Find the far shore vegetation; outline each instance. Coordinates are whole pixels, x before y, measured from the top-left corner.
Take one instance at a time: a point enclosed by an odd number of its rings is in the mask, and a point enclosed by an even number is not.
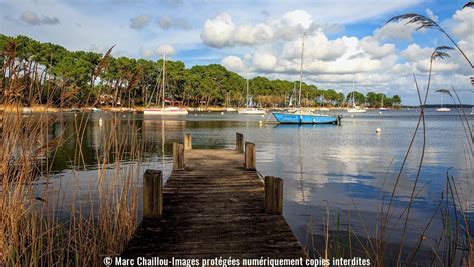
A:
[[[25,106],[45,105],[64,108],[71,107],[103,106],[114,107],[145,107],[161,104],[162,59],[156,61],[123,57],[116,58],[111,55],[114,45],[105,54],[81,51],[70,51],[59,45],[48,43],[42,43],[22,35],[11,37],[0,34],[0,63],[3,67],[0,79],[1,96],[0,103],[20,103]],[[166,84],[165,97],[168,104],[196,107],[201,106],[212,107],[227,106],[240,107],[246,105],[246,79],[238,74],[228,70],[219,64],[199,65],[187,68],[182,61],[166,61]],[[290,106],[290,98],[295,106],[297,81],[273,80],[260,76],[249,79],[249,93],[254,104],[263,107],[279,107]],[[322,89],[314,85],[302,83],[302,106],[320,106],[335,107],[347,105],[351,100],[352,94],[345,95],[332,89]],[[354,96],[356,104],[376,108],[381,107],[397,107],[402,103],[398,94],[391,97],[375,92],[370,92],[365,95],[357,91],[356,85]]]

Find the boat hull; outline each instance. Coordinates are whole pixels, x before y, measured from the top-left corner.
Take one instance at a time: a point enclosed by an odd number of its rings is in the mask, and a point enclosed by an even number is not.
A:
[[[239,114],[250,115],[262,115],[266,114],[265,110],[255,109],[242,109],[244,110],[239,110],[238,112]]]
[[[368,110],[363,109],[359,109],[353,108],[355,109],[348,109],[347,112],[350,113],[364,113]]]
[[[337,124],[338,117],[336,116],[315,115],[307,114],[301,114],[281,113],[272,113],[275,118],[279,123],[286,124]]]
[[[437,108],[436,111],[439,112],[447,112],[451,111],[451,109],[447,108]]]
[[[160,109],[162,108],[158,108],[156,109],[145,109],[144,112],[145,115],[169,115],[173,116],[182,115],[187,115],[188,113],[188,111],[184,109],[178,108],[168,108]]]

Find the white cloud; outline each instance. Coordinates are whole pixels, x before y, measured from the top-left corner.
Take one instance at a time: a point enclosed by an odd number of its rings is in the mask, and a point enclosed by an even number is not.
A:
[[[425,11],[427,15],[427,17],[436,22],[438,21],[438,16],[434,15],[433,11],[430,9],[428,7]]]
[[[240,73],[245,71],[245,67],[244,62],[241,58],[234,56],[227,56],[221,60],[221,65],[225,67],[227,69],[231,71],[238,72]]]
[[[394,44],[381,44],[375,39],[377,38],[372,37],[368,36],[370,37],[365,37],[361,40],[359,44],[362,49],[369,55],[373,58],[375,59],[379,59],[395,54],[396,50],[396,49]]]
[[[228,13],[221,13],[213,19],[208,19],[204,25],[201,34],[202,41],[209,46],[218,48],[229,47],[240,45],[253,46],[279,41],[290,41],[302,37],[305,32],[309,34],[316,32],[320,32],[327,28],[333,31],[341,29],[334,24],[330,24],[318,25],[307,11],[296,10],[285,13],[279,18],[270,18],[263,23],[252,24],[246,23],[237,26],[233,21],[232,16]]]
[[[377,28],[374,32],[374,37],[380,40],[388,39],[389,40],[397,39],[404,40],[411,40],[412,38],[412,33],[416,30],[417,26],[416,24],[408,24],[407,25],[405,21],[400,21],[396,22],[391,22],[386,24],[380,28]]]
[[[252,62],[253,66],[256,70],[269,71],[273,70],[276,65],[277,61],[276,57],[270,53],[266,52],[258,52],[253,55]]]
[[[220,48],[226,46],[232,46],[232,41],[233,33],[235,26],[229,13],[221,13],[214,18],[215,19],[210,19],[206,20],[201,33],[201,38],[205,44],[210,45],[208,46],[216,47]]]
[[[129,23],[130,28],[137,30],[144,28],[150,21],[150,18],[146,15],[140,15],[130,19],[130,25]]]
[[[433,53],[433,49],[427,48],[422,48],[417,44],[410,44],[406,49],[400,52],[400,55],[412,62],[416,62],[420,60],[428,59],[430,58],[432,53]]]
[[[164,44],[157,48],[156,52],[160,55],[162,55],[171,56],[175,54],[175,52],[176,52],[174,47],[168,44]]]
[[[174,55],[176,52],[175,48],[171,45],[167,44],[162,44],[164,45],[160,45],[158,48],[152,49],[144,49],[142,52],[142,56],[146,58],[149,58],[155,56],[161,57],[164,55],[166,55],[168,57]]]

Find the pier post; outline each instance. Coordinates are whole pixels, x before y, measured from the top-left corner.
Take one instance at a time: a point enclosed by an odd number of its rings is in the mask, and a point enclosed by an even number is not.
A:
[[[240,153],[243,153],[244,151],[244,138],[243,134],[239,133],[236,133],[236,151]]]
[[[281,215],[283,211],[283,181],[281,178],[270,176],[265,176],[265,212],[269,214]]]
[[[163,209],[163,178],[162,171],[156,170],[147,169],[143,176],[143,216],[146,218],[157,218],[161,217]]]
[[[187,150],[191,150],[192,148],[192,134],[190,133],[186,133],[184,137],[184,149]]]
[[[184,168],[184,146],[183,144],[173,143],[173,170],[183,170]]]
[[[265,212],[269,214],[280,215],[282,214],[283,206],[283,182],[281,178],[270,176],[266,176],[265,179]]]
[[[256,150],[255,145],[254,143],[246,142],[245,143],[245,164],[244,162],[245,169],[250,170],[255,170],[256,168]]]

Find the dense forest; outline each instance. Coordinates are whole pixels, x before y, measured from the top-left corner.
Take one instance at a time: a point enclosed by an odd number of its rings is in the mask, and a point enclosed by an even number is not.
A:
[[[2,69],[0,80],[0,103],[20,103],[26,106],[44,104],[61,107],[104,106],[122,106],[129,107],[154,105],[161,102],[162,60],[156,61],[123,57],[115,58],[111,55],[112,47],[104,54],[80,51],[69,51],[61,46],[49,43],[42,43],[25,36],[10,37],[0,34],[0,62]],[[187,69],[182,61],[167,61],[165,71],[166,82],[165,99],[189,106],[221,106],[225,105],[244,106],[246,101],[246,79],[216,63],[204,66],[197,65]],[[249,90],[256,104],[263,107],[287,106],[291,100],[296,98],[295,82],[282,80],[270,80],[264,77],[258,76],[249,80]],[[302,84],[302,106],[339,106],[347,104],[352,96],[343,94],[331,89],[319,89],[316,85]],[[384,106],[398,106],[402,102],[399,96],[388,97],[380,93],[371,92],[366,95],[355,91],[354,97],[357,104],[372,107],[380,107],[383,98]]]

